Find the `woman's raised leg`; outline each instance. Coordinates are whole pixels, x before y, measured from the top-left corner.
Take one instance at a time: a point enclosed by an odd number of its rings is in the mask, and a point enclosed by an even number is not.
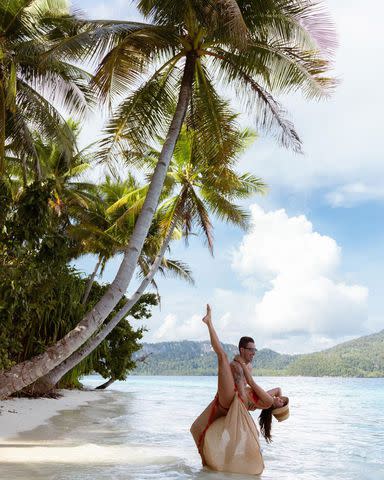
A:
[[[202,321],[207,325],[209,332],[211,344],[213,349],[217,355],[218,359],[218,397],[221,406],[228,409],[234,397],[235,389],[235,385],[230,365],[226,354],[220,342],[212,323],[211,313],[211,309],[209,305],[207,305],[207,312]]]

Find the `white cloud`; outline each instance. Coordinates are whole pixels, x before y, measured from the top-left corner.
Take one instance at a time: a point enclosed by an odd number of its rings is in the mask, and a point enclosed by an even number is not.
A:
[[[188,339],[199,340],[206,340],[207,338],[206,332],[204,328],[201,328],[201,320],[202,316],[193,315],[189,318],[182,320],[172,313],[165,316],[165,317],[160,326],[153,335],[153,340],[157,342],[164,341],[172,341]]]
[[[266,214],[263,209],[257,205],[251,205],[252,222],[254,226],[252,233],[245,235],[238,250],[233,257],[233,268],[243,276],[248,276],[256,273],[258,277],[272,276],[272,278],[281,273],[292,275],[302,274],[307,276],[323,274],[336,268],[340,259],[340,249],[332,238],[314,232],[312,225],[304,215],[289,217],[283,208]]]
[[[372,200],[384,200],[384,185],[370,185],[360,182],[356,182],[340,186],[327,194],[326,195],[326,199],[329,204],[334,207],[351,207],[358,204]]]
[[[384,103],[384,91],[379,80],[384,76],[384,58],[382,54],[381,21],[384,10],[384,4],[378,0],[371,0],[372,13],[361,11],[361,3],[356,0],[345,1],[339,0],[329,0],[327,4],[335,23],[339,39],[339,46],[335,60],[336,75],[341,82],[330,99],[319,103],[309,102],[296,95],[282,99],[303,141],[304,156],[297,156],[276,147],[269,141],[259,141],[244,155],[243,164],[247,169],[253,169],[271,185],[271,191],[283,187],[290,191],[308,192],[321,188],[333,189],[340,185],[362,182],[369,185],[384,176],[384,163],[382,157],[382,126],[380,105]]]
[[[338,268],[341,257],[341,249],[332,238],[315,233],[312,225],[304,215],[289,217],[284,210],[266,212],[257,205],[251,205],[253,228],[251,232],[244,236],[240,246],[234,254],[232,265],[235,271],[249,283],[268,278],[269,284],[266,290],[259,296],[253,295],[252,324],[257,325],[257,329],[263,336],[314,335],[322,335],[328,337],[336,337],[361,331],[361,326],[366,318],[366,303],[368,292],[366,287],[359,285],[350,285],[338,279]]]
[[[94,1],[91,6],[82,6],[86,2],[79,0],[78,3],[85,13],[87,18],[96,19],[126,20],[135,21],[143,21],[143,17],[138,12],[136,7],[126,0]]]
[[[303,215],[289,217],[283,209],[267,212],[257,205],[251,205],[252,229],[232,251],[232,269],[240,279],[233,278],[231,287],[221,288],[219,280],[211,293],[205,292],[213,308],[214,324],[222,342],[236,344],[240,336],[249,335],[254,337],[258,346],[271,348],[281,352],[293,353],[320,350],[365,332],[367,317],[367,305],[368,289],[364,286],[347,282],[340,274],[341,250],[333,238],[314,231],[313,224]],[[201,321],[204,311],[204,300],[197,294],[184,297],[182,306],[179,298],[174,300],[173,308],[168,304],[170,311],[159,316],[155,314],[151,321],[151,332],[146,336],[145,341],[197,340],[208,340],[208,333]]]

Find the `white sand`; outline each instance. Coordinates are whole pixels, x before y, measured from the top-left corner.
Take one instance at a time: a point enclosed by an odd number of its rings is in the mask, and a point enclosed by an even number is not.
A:
[[[98,444],[98,432],[106,427],[103,423],[93,422],[89,423],[89,438],[63,437],[60,434],[57,438],[51,434],[46,437],[39,432],[32,436],[25,433],[47,422],[52,417],[66,410],[75,410],[81,405],[94,401],[101,401],[106,398],[111,404],[111,415],[114,415],[113,402],[116,392],[108,391],[77,391],[61,390],[62,397],[58,399],[11,399],[0,402],[0,480],[4,478],[37,478],[45,478],[44,473],[57,470],[57,464],[73,465],[74,470],[78,464],[82,466],[91,465],[142,465],[174,463],[180,458],[170,454],[169,449],[156,446],[145,446],[125,443],[108,445],[103,442]],[[14,477],[14,472],[23,473],[23,477]],[[89,416],[85,414],[85,422],[89,422]],[[112,431],[106,430],[106,434],[110,435]],[[4,471],[7,465],[10,470]],[[90,403],[89,410],[94,407]]]
[[[8,438],[16,436],[18,433],[31,430],[45,423],[52,417],[56,415],[63,410],[72,410],[85,403],[100,399],[105,396],[105,392],[95,391],[61,390],[58,392],[64,396],[57,399],[49,399],[45,398],[37,399],[17,398],[0,401],[0,443],[5,442]]]

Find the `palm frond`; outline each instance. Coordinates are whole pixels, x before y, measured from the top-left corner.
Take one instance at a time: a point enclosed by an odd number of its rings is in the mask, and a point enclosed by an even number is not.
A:
[[[155,75],[159,74],[170,64],[175,62],[182,56],[176,54],[176,46],[179,46],[179,40],[173,29],[169,28],[154,26],[147,26],[141,29],[132,31],[127,35],[113,48],[106,54],[98,67],[93,80],[93,85],[97,87],[100,94],[101,98],[111,98],[118,97],[128,92],[128,89],[141,82],[144,75],[149,72],[149,67],[155,62],[163,60],[161,66],[158,70]]]
[[[247,45],[250,35],[250,31],[246,23],[237,0],[206,0],[204,8],[205,16],[203,23],[218,43],[228,43],[241,50],[243,48]]]
[[[71,129],[66,123],[63,118],[50,102],[43,97],[38,92],[22,81],[19,81],[17,98],[18,110],[19,114],[28,119],[32,129],[38,129],[43,136],[50,139],[60,145],[63,151],[66,155],[70,156],[72,151],[73,145],[75,141],[73,133]]]
[[[189,205],[189,209],[187,206],[187,210],[191,212],[194,217],[197,224],[200,228],[204,235],[209,251],[213,256],[213,228],[210,219],[208,211],[202,200],[198,197],[193,189],[190,189],[189,192],[193,205]],[[184,234],[188,237],[190,230],[185,229]]]
[[[7,128],[8,132],[7,136],[10,143],[8,146],[8,150],[12,152],[19,157],[22,162],[32,158],[36,158],[37,154],[31,129],[27,123],[25,117],[19,112],[14,113],[9,113],[7,119]]]
[[[254,194],[259,194],[263,195],[267,193],[268,187],[266,183],[260,178],[253,175],[249,173],[245,173],[238,176],[238,185],[233,191],[234,198],[246,198]]]
[[[192,285],[195,284],[190,267],[185,263],[181,261],[176,260],[167,258],[164,258],[159,268],[160,273],[166,276],[170,275],[183,280],[187,282]]]
[[[267,132],[270,132],[276,136],[281,145],[292,148],[295,152],[301,152],[301,141],[292,123],[284,117],[286,113],[279,104],[266,89],[238,66],[236,58],[226,52],[221,51],[216,58],[217,61],[216,66],[222,71],[225,76],[225,81],[229,83],[236,81],[238,86],[237,93],[249,112],[254,116],[256,127]]]
[[[35,28],[32,29],[32,31],[28,31],[29,25],[25,25],[25,22],[23,22],[23,16],[26,10],[33,2],[33,0],[11,0],[13,1],[1,2],[0,9],[0,24],[2,32],[6,34],[11,34],[20,30],[24,33],[30,33],[35,32]]]
[[[62,176],[67,177],[69,177],[74,178],[81,175],[92,166],[88,163],[82,163],[71,168]]]
[[[115,202],[107,208],[106,213],[111,214],[115,212],[122,207],[125,207],[129,202],[136,201],[138,197],[142,199],[145,195],[148,189],[148,185],[146,185],[139,188],[132,190],[125,194],[121,197]]]
[[[312,98],[319,99],[328,96],[337,84],[335,80],[323,75],[328,71],[330,66],[328,61],[320,57],[316,52],[310,51],[304,51],[294,46],[288,46],[278,41],[274,41],[268,43],[255,40],[249,50],[249,55],[258,57],[262,62],[273,74],[268,76],[268,84],[272,91],[283,93],[300,89],[307,98]]]
[[[163,133],[166,126],[170,121],[172,108],[175,104],[175,82],[174,65],[171,65],[168,70],[159,75],[154,75],[120,105],[105,128],[105,135],[100,144],[99,160],[107,163],[111,161],[112,157],[131,150],[144,153],[147,149],[148,140]]]
[[[214,87],[208,72],[208,71],[200,61],[197,64],[196,81],[195,81],[191,103],[187,114],[186,121],[187,129],[193,132],[193,150],[194,162],[208,161],[213,164],[218,164],[230,161],[231,157],[231,153],[238,150],[240,143],[238,125],[236,121],[237,117],[229,107],[228,103],[222,100]]]
[[[64,19],[43,18],[40,23],[44,25],[45,29],[45,34],[50,43],[49,47],[44,53],[43,59],[56,58],[75,61],[84,61],[88,63],[94,63],[98,64],[108,52],[114,48],[125,38],[134,32],[150,28],[151,25],[138,22],[103,20],[86,20],[77,18],[72,16]]]
[[[247,0],[236,0],[242,12],[244,20],[252,32],[256,32],[263,38],[279,38],[287,43],[293,44],[299,46],[305,50],[323,50],[332,51],[336,47],[336,43],[335,31],[333,23],[326,11],[323,3],[317,0],[263,0],[263,2],[254,2]]]
[[[213,191],[205,190],[202,194],[204,201],[208,204],[210,209],[215,216],[221,220],[226,222],[231,223],[247,231],[249,224],[249,219],[250,217],[247,211],[231,202],[224,197],[225,196],[220,195]]]

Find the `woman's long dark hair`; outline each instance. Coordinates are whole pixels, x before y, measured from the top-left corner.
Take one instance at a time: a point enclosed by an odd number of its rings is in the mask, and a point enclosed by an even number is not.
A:
[[[272,441],[271,429],[272,421],[272,410],[275,408],[272,406],[271,408],[265,409],[262,410],[259,417],[259,422],[261,434],[263,435],[267,443],[271,443]]]

